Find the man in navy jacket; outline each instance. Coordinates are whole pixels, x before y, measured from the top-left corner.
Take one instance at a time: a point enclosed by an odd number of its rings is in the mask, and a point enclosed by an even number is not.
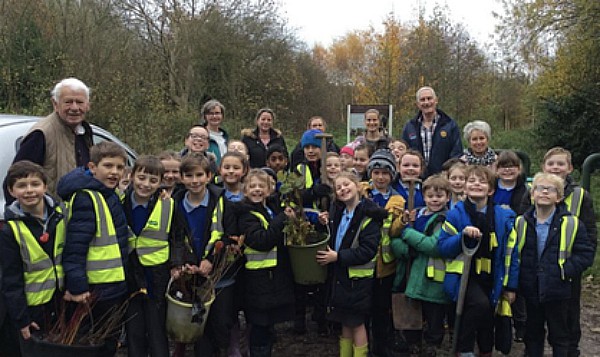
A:
[[[455,121],[446,114],[437,108],[438,99],[434,90],[430,87],[422,87],[416,92],[417,106],[419,110],[416,116],[407,123],[403,128],[402,139],[406,141],[411,149],[418,150],[424,157],[426,163],[425,178],[442,170],[442,164],[449,159],[461,156],[463,150],[460,135],[460,129]]]

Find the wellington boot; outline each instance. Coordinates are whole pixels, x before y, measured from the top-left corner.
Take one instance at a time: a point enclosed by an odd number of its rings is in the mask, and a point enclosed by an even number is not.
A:
[[[368,344],[366,344],[362,346],[353,346],[353,357],[367,357],[368,355]]]
[[[340,337],[339,341],[340,353],[340,357],[353,357],[353,347],[352,340],[346,338]]]

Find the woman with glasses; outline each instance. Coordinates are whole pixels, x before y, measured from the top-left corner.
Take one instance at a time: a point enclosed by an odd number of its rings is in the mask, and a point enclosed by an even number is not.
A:
[[[227,151],[227,147],[229,139],[229,135],[221,126],[224,117],[225,107],[218,101],[213,99],[204,104],[201,111],[202,117],[201,125],[206,128],[209,134],[208,145],[209,145],[207,151],[213,153],[215,156],[217,165],[219,165],[221,158]]]
[[[273,123],[275,119],[275,114],[271,109],[263,108],[258,111],[256,118],[256,128],[252,129],[243,129],[241,133],[242,135],[242,142],[248,147],[249,161],[250,168],[260,168],[266,165],[267,153],[269,147],[276,145],[282,146],[287,152],[287,147],[281,131],[273,128]]]

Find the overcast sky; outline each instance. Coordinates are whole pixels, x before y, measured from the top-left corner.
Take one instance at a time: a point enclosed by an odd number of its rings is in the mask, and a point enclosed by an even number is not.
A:
[[[326,46],[330,45],[335,38],[341,37],[349,31],[366,29],[372,25],[377,31],[382,29],[381,23],[387,14],[391,13],[404,24],[414,24],[418,16],[418,8],[419,4],[425,11],[427,19],[430,15],[432,10],[437,2],[441,7],[447,4],[450,10],[449,16],[454,23],[459,22],[463,23],[471,36],[481,44],[489,42],[488,35],[493,33],[495,23],[492,14],[493,10],[500,11],[501,7],[496,0],[279,0],[282,15],[289,20],[289,24],[298,30],[299,37],[311,47],[315,42]]]

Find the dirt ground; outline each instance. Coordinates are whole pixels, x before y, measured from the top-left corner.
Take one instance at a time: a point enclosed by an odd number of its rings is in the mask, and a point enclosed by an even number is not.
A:
[[[339,356],[337,337],[319,337],[316,333],[316,325],[313,325],[308,334],[301,336],[294,335],[291,329],[291,325],[278,326],[278,339],[273,351],[273,357],[309,356],[330,357]],[[582,295],[582,309],[581,318],[582,338],[580,343],[581,357],[600,357],[600,282],[594,283],[592,279],[588,278],[583,282]],[[525,346],[521,343],[513,343],[513,347],[509,356],[519,357],[523,356]],[[443,356],[449,355],[450,345],[447,338],[445,338],[443,349],[438,355]],[[547,345],[545,356],[552,356],[551,351]],[[496,352],[494,356],[500,356],[500,352]]]
[[[276,326],[277,340],[273,348],[272,357],[310,356],[327,357],[339,356],[337,336],[320,337],[316,332],[316,324],[309,321],[309,332],[304,335],[293,334],[291,322]],[[590,277],[583,282],[581,323],[582,329],[582,339],[580,345],[581,357],[600,357],[600,282],[594,283]],[[513,343],[513,347],[509,356],[519,357],[523,356],[524,347],[523,343]],[[446,337],[442,350],[438,355],[443,356],[449,355],[450,345]],[[117,356],[127,356],[126,349],[121,349]],[[189,347],[185,357],[193,357],[193,351]],[[552,356],[551,351],[547,345],[545,356]],[[494,356],[502,356],[497,351]],[[401,353],[396,356],[403,356]]]

